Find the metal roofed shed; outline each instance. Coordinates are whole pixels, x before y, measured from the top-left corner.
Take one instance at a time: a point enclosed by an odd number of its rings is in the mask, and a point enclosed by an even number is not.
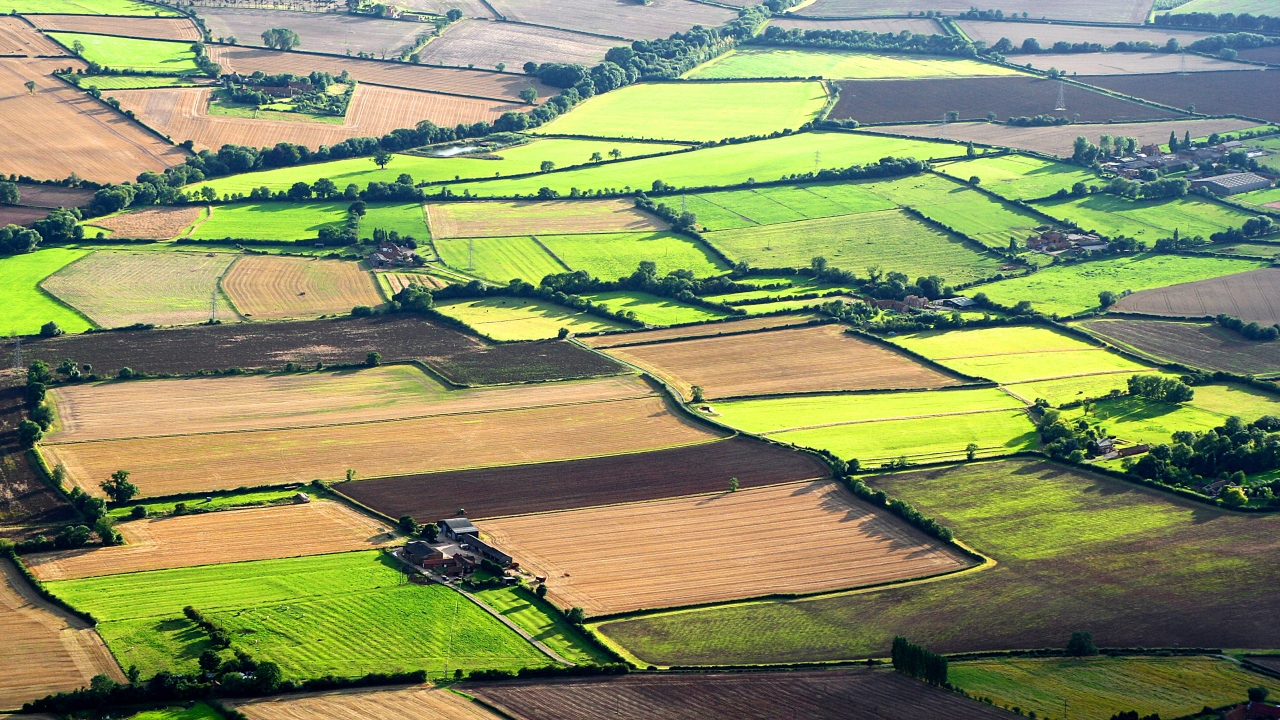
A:
[[[1270,180],[1257,174],[1249,172],[1233,173],[1206,178],[1194,181],[1193,186],[1204,187],[1216,195],[1231,195],[1269,188],[1272,184]]]
[[[474,526],[469,519],[463,517],[453,518],[440,520],[437,524],[445,535],[445,536],[456,540],[468,535],[473,536],[479,536],[479,529]]]

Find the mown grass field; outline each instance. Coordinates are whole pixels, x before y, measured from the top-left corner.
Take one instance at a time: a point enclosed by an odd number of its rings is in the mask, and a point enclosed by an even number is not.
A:
[[[513,279],[518,278],[537,285],[545,275],[569,272],[569,268],[559,262],[541,245],[530,236],[500,238],[438,239],[433,241],[441,259],[450,267],[504,284]]]
[[[1103,349],[1090,349],[1077,351],[1016,353],[941,359],[937,362],[954,370],[969,375],[993,380],[999,383],[1013,383],[1070,376],[1085,376],[1114,372],[1133,373],[1147,371],[1149,367],[1132,361],[1122,356]]]
[[[196,85],[192,81],[177,77],[167,76],[100,76],[86,77],[69,75],[65,77],[74,79],[78,78],[77,84],[82,88],[96,87],[101,91],[114,90],[177,87],[188,87]]]
[[[939,165],[936,170],[966,182],[973,176],[980,178],[980,186],[1006,198],[1028,200],[1047,197],[1062,189],[1069,190],[1077,182],[1102,184],[1095,174],[1083,168],[1021,155],[1007,155],[991,158],[980,158]]]
[[[76,33],[48,32],[48,36],[70,50],[77,41],[83,45],[83,58],[112,69],[160,73],[176,75],[198,73],[199,69],[195,62],[195,53],[191,51],[189,42],[176,42]]]
[[[430,236],[421,204],[417,202],[405,203],[369,203],[366,209],[366,214],[360,219],[360,238],[372,238],[374,229],[382,229],[399,233],[401,237],[413,237],[419,244],[418,254],[429,254],[427,243]]]
[[[989,569],[913,586],[787,602],[760,602],[604,622],[597,628],[647,663],[670,664],[784,662],[886,656],[894,634],[906,635],[939,653],[1064,646],[1072,631],[1088,627],[1099,646],[1123,647],[1144,646],[1274,647],[1280,642],[1280,632],[1270,620],[1280,600],[1270,588],[1280,577],[1271,549],[1280,516],[1229,513],[1153,490],[1040,461],[1010,460],[869,477],[869,485],[910,503],[954,530],[958,539],[999,561]]]
[[[258,659],[280,663],[286,677],[301,678],[332,674],[343,676],[418,669],[440,672],[447,661],[451,667],[516,667],[542,664],[545,657],[512,631],[446,587],[410,585],[394,563],[376,551],[200,567],[51,583],[50,590],[101,620],[99,630],[122,665],[136,664],[145,676],[160,670],[191,671],[195,660],[208,646],[207,636],[183,616],[182,607],[192,605],[223,624],[235,639],[232,647],[244,649]]]
[[[681,303],[674,300],[636,291],[609,291],[598,293],[583,293],[582,297],[616,312],[630,311],[635,313],[637,319],[647,324],[662,326],[689,323],[724,317],[724,313]]]
[[[1120,712],[1136,710],[1143,717],[1154,712],[1162,717],[1178,717],[1195,713],[1205,706],[1220,707],[1245,701],[1248,687],[1266,686],[1274,693],[1280,690],[1280,682],[1245,670],[1229,660],[1202,656],[1187,657],[998,658],[950,663],[948,670],[949,681],[972,694],[990,697],[997,706],[1018,706],[1023,712],[1034,711],[1041,717],[1061,717],[1065,709],[1073,717],[1105,718]]]
[[[865,466],[872,467],[903,457],[913,462],[929,462],[964,459],[970,442],[978,445],[977,456],[984,457],[1034,449],[1039,442],[1034,426],[1023,410],[1001,412],[978,413],[900,420],[887,420],[781,432],[769,435],[775,440],[828,451],[845,460],[856,458]]]
[[[551,161],[558,167],[588,164],[593,154],[598,152],[607,160],[611,150],[618,150],[625,159],[680,150],[680,145],[631,142],[548,138],[498,150],[487,159],[475,156],[427,157],[396,153],[385,169],[381,169],[367,157],[363,157],[241,174],[197,184],[212,187],[219,195],[237,193],[246,195],[254,188],[265,186],[273,191],[286,190],[297,181],[313,183],[321,177],[330,178],[340,189],[353,182],[362,189],[370,182],[394,182],[401,173],[407,173],[417,182],[431,182],[455,179],[480,179],[539,171],[542,161]]]
[[[786,129],[795,130],[815,118],[827,102],[827,93],[819,82],[768,82],[764,83],[738,83],[636,84],[593,97],[539,129],[537,133],[618,138],[701,141],[766,134]]]
[[[562,327],[574,333],[584,333],[626,329],[630,326],[585,313],[577,313],[563,307],[533,299],[498,297],[482,299],[437,303],[434,308],[439,312],[463,322],[482,335],[498,341],[554,339]]]
[[[900,210],[880,211],[709,233],[704,238],[736,262],[745,261],[756,267],[784,268],[809,266],[811,259],[817,256],[825,257],[831,266],[863,273],[868,266],[879,266],[884,272],[901,271],[913,278],[936,274],[951,283],[966,282],[995,275],[1001,263],[966,246],[959,238],[931,228]]]
[[[235,508],[291,502],[299,490],[293,489],[209,495],[205,498],[198,498],[181,501],[169,501],[157,503],[140,502],[136,504],[145,506],[151,516],[171,515],[176,505],[181,502],[187,506],[189,512],[205,512],[225,510]],[[128,505],[109,509],[108,515],[120,521],[127,521],[134,505]]]
[[[799,50],[780,48],[740,48],[720,56],[688,73],[686,77],[702,79],[736,78],[821,77],[828,79],[856,79],[954,77],[1014,75],[1016,71],[996,65],[958,58],[878,55],[829,50]]]
[[[223,720],[223,715],[204,702],[197,702],[189,708],[182,706],[175,706],[161,709],[145,711],[129,717],[129,720]]]
[[[593,190],[636,188],[648,190],[656,179],[680,188],[697,188],[776,180],[790,174],[873,163],[887,156],[927,159],[962,154],[964,149],[954,144],[854,133],[811,132],[767,140],[714,147],[667,157],[654,157],[519,179],[472,182],[450,186],[457,194],[468,190],[473,196],[486,197],[536,194],[544,185],[566,196],[574,189]]]
[[[730,269],[705,247],[683,236],[668,232],[650,232],[646,233],[612,233],[573,235],[549,235],[536,238],[558,258],[574,270],[585,270],[593,276],[611,280],[632,274],[643,260],[656,262],[659,276],[676,269],[691,270],[698,278],[715,275]]]
[[[712,407],[718,421],[742,430],[755,433],[772,433],[801,427],[861,423],[886,419],[951,414],[1021,408],[1024,404],[997,388],[984,388],[968,390],[826,395],[742,400],[713,403]]]
[[[934,360],[945,358],[1043,351],[1083,350],[1098,346],[1046,327],[1021,325],[1008,326],[973,329],[958,331],[928,331],[904,334],[893,338],[892,342]]]
[[[1006,384],[1007,390],[1031,401],[1042,398],[1048,401],[1055,406],[1088,398],[1100,398],[1108,395],[1114,390],[1127,393],[1128,379],[1139,372],[1120,372]],[[1173,373],[1163,373],[1157,370],[1147,369],[1140,374],[1158,374],[1174,378],[1181,377]]]
[[[873,193],[868,185],[861,183],[833,183],[796,186],[785,186],[695,194],[662,200],[670,207],[679,207],[696,214],[699,225],[709,231],[720,231],[834,216],[893,209],[895,204]]]
[[[1195,397],[1188,404],[1196,408],[1226,416],[1235,415],[1250,423],[1264,415],[1280,415],[1280,401],[1277,397],[1245,385],[1232,384],[1196,386]]]
[[[247,202],[215,206],[209,218],[191,231],[189,237],[198,240],[244,239],[289,241],[316,238],[321,227],[342,225],[346,221],[348,202],[308,202],[302,203]]]
[[[1141,290],[1213,278],[1265,267],[1264,262],[1239,259],[1205,258],[1149,254],[1142,254],[1046,268],[1030,275],[1005,280],[982,286],[981,290],[994,303],[1011,306],[1023,300],[1031,300],[1033,309],[1039,312],[1064,316],[1082,312],[1099,306],[1098,294],[1104,291],[1120,292]]]
[[[867,189],[897,204],[912,207],[934,221],[947,225],[989,247],[1006,250],[1012,237],[1021,245],[1044,221],[1030,213],[1002,203],[974,190],[932,174],[925,174],[867,185]]]
[[[38,287],[40,282],[84,255],[88,251],[58,248],[45,248],[36,252],[11,256],[0,261],[0,287],[4,288],[5,310],[0,316],[0,336],[37,334],[43,324],[53,321],[66,332],[82,332],[92,326],[83,316],[57,301]]]
[[[175,16],[179,14],[166,8],[132,0],[10,0],[7,7],[19,14],[34,13],[61,14],[85,14],[147,16]]]
[[[1133,200],[1103,193],[1097,193],[1086,197],[1063,200],[1048,200],[1036,204],[1037,208],[1050,216],[1073,221],[1083,229],[1111,237],[1124,236],[1147,242],[1148,247],[1154,246],[1156,240],[1172,236],[1175,230],[1183,237],[1206,237],[1230,227],[1239,227],[1253,215],[1249,213],[1196,197],[1186,197],[1149,201]]]
[[[578,630],[567,622],[561,612],[545,601],[524,590],[510,587],[497,589],[482,590],[474,594],[482,601],[502,614],[565,659],[578,664],[602,664],[613,662]]]

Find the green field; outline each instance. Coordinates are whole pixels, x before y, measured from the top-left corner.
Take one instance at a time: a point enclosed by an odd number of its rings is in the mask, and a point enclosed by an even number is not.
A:
[[[1082,312],[1098,307],[1100,291],[1111,291],[1118,294],[1213,278],[1265,267],[1264,262],[1240,259],[1204,258],[1149,254],[1141,254],[1044,268],[1035,273],[982,286],[973,292],[984,292],[990,300],[1001,305],[1012,306],[1023,300],[1030,300],[1035,311],[1063,316]]]
[[[1240,227],[1252,214],[1197,197],[1172,198],[1163,200],[1132,200],[1105,193],[1098,193],[1081,198],[1071,198],[1064,200],[1048,200],[1036,203],[1036,208],[1049,216],[1074,222],[1083,229],[1109,237],[1126,236],[1146,243],[1148,247],[1154,246],[1156,240],[1173,236],[1175,230],[1183,237],[1200,236],[1207,239],[1213,234],[1231,227]]]
[[[362,190],[370,182],[395,182],[401,173],[409,174],[415,182],[435,182],[453,179],[479,179],[538,172],[543,161],[551,161],[559,168],[588,164],[593,153],[599,153],[607,160],[611,150],[618,150],[624,159],[683,150],[681,145],[610,141],[563,139],[541,139],[531,142],[498,150],[487,156],[425,157],[407,154],[394,154],[385,169],[380,169],[368,156],[236,175],[198,184],[211,186],[220,195],[238,193],[246,196],[253,189],[264,186],[273,191],[287,190],[296,182],[314,183],[319,178],[330,178],[341,190],[353,182]]]
[[[1196,252],[1216,253],[1273,259],[1280,258],[1280,243],[1254,242],[1256,243],[1215,244],[1196,248]]]
[[[0,258],[0,287],[4,288],[4,312],[0,314],[0,336],[37,334],[45,323],[53,321],[66,332],[82,332],[91,326],[86,318],[56,300],[37,286],[41,281],[86,254],[86,250],[47,248],[35,252]]]
[[[1021,245],[1044,221],[1028,212],[995,200],[986,195],[932,174],[926,174],[867,185],[866,189],[900,205],[912,207],[934,221],[947,225],[989,247],[1001,250],[1008,249],[1010,238],[1016,238]]]
[[[1121,372],[1079,376],[1066,378],[1006,384],[1007,390],[1031,401],[1042,398],[1050,402],[1054,406],[1087,398],[1099,398],[1109,395],[1113,389],[1127,394],[1129,378],[1136,372]],[[1151,370],[1146,370],[1141,374],[1156,373],[1176,379],[1179,375]]]
[[[967,444],[976,443],[979,447],[978,456],[991,456],[1035,449],[1039,443],[1034,426],[1025,412],[1017,411],[974,413],[913,419],[879,421],[782,432],[769,435],[772,439],[801,446],[826,450],[845,460],[855,458],[871,468],[904,456],[911,462],[928,462],[965,459]]]
[[[463,239],[438,239],[433,242],[442,260],[451,267],[503,284],[517,278],[536,285],[547,275],[569,272],[569,268],[559,262],[531,236]]]
[[[699,79],[795,77],[801,78],[818,77],[829,79],[927,78],[938,77],[961,77],[1017,74],[1014,70],[993,64],[983,63],[968,59],[935,57],[878,55],[834,50],[799,50],[779,48],[747,48],[743,47],[720,56],[686,74],[686,77]]]
[[[1187,657],[998,658],[949,663],[948,674],[949,681],[973,695],[990,697],[997,706],[1018,706],[1023,712],[1034,711],[1038,716],[1059,718],[1067,707],[1071,717],[1106,718],[1119,712],[1136,710],[1142,717],[1154,712],[1165,718],[1194,714],[1204,707],[1220,707],[1245,701],[1248,687],[1267,686],[1274,692],[1280,691],[1280,681],[1246,671],[1233,662],[1222,658],[1198,656]]]
[[[670,207],[679,207],[696,214],[698,222],[705,230],[713,231],[736,229],[794,221],[893,209],[895,204],[871,192],[869,185],[862,183],[833,183],[798,186],[785,186],[695,194],[662,200]]]
[[[747,432],[767,434],[803,427],[859,423],[889,419],[1021,408],[1025,404],[996,388],[916,392],[841,394],[742,400],[716,403],[712,405],[717,421]]]
[[[892,342],[931,359],[1039,351],[1081,350],[1099,347],[1099,345],[1087,342],[1047,327],[1028,325],[1014,325],[999,327],[945,331],[928,331],[905,334],[892,338]]]
[[[1157,402],[1140,397],[1123,397],[1090,404],[1088,414],[1081,408],[1074,408],[1063,411],[1063,417],[1072,422],[1082,419],[1092,426],[1101,426],[1111,435],[1133,444],[1170,444],[1172,433],[1180,431],[1202,432],[1224,424],[1225,416],[1185,404],[1181,405]],[[1250,422],[1257,417],[1245,419]]]
[[[435,310],[463,322],[482,335],[498,341],[537,340],[557,337],[561,327],[575,333],[587,333],[626,329],[630,326],[592,315],[577,312],[554,304],[532,299],[504,297],[497,297],[478,300],[463,300],[435,304]]]
[[[825,88],[818,82],[684,83],[635,84],[591,98],[539,129],[536,133],[616,138],[699,141],[767,134],[786,129],[796,130],[816,117],[828,100]]]
[[[1142,372],[1151,368],[1104,349],[1076,350],[1051,353],[1015,353],[996,355],[982,355],[964,358],[943,359],[937,362],[958,372],[995,381],[999,383],[1014,383],[1076,375],[1087,375],[1115,372]]]
[[[649,189],[655,180],[680,188],[698,188],[777,180],[796,173],[874,163],[887,156],[925,158],[952,156],[963,151],[958,145],[856,133],[810,132],[761,141],[719,146],[665,157],[656,157],[525,178],[461,184],[449,186],[456,193],[468,192],[477,197],[508,197],[516,194],[533,195],[545,186],[567,196],[572,190]]]
[[[631,275],[642,261],[656,262],[659,275],[666,275],[669,271],[679,269],[689,270],[700,278],[719,274],[730,269],[706,247],[683,236],[669,232],[636,232],[571,235],[548,235],[537,237],[554,255],[574,270],[585,270],[593,276],[609,280]]]
[[[967,282],[996,274],[1001,262],[969,248],[960,239],[929,227],[899,209],[707,233],[706,239],[736,262],[745,261],[756,267],[780,268],[809,266],[812,258],[823,255],[833,267],[864,273],[868,266],[878,266],[885,272],[897,271],[905,273],[912,279],[922,276],[939,275],[951,283]]]
[[[633,312],[639,321],[650,325],[661,326],[698,322],[727,316],[724,313],[682,303],[678,301],[637,291],[610,291],[598,293],[585,293],[580,296],[615,312]]]
[[[950,528],[961,541],[998,561],[995,567],[912,586],[791,601],[754,602],[602,622],[597,628],[646,663],[683,665],[798,662],[887,656],[893,635],[902,634],[941,653],[1021,648],[1063,647],[1074,630],[1089,629],[1100,647],[1280,647],[1280,628],[1267,621],[1280,605],[1273,588],[1280,578],[1272,547],[1280,516],[1230,513],[1154,490],[1040,461],[1011,460],[870,477],[867,483],[909,503]]]
[[[1180,13],[1206,12],[1215,14],[1230,13],[1241,14],[1245,13],[1274,15],[1277,9],[1271,0],[1192,0],[1189,4],[1178,6],[1174,12]]]
[[[529,591],[512,587],[478,591],[475,595],[483,602],[496,610],[565,659],[578,664],[605,664],[613,661],[564,619],[564,615],[545,601],[538,598]]]
[[[968,160],[942,164],[935,169],[966,183],[973,175],[980,178],[982,187],[1006,198],[1028,200],[1047,197],[1062,189],[1070,190],[1075,182],[1096,183],[1102,182],[1093,172],[1074,166],[1021,155],[1007,155],[997,157]]]
[[[102,91],[113,90],[158,88],[173,87],[193,87],[197,84],[184,78],[168,76],[88,76],[64,75],[63,77],[70,79],[82,88],[96,87]]]
[[[179,14],[166,8],[131,0],[10,0],[5,3],[5,11],[11,10],[19,14],[33,14],[38,13],[53,14],[129,15],[144,16],[175,16]]]
[[[426,250],[427,241],[431,236],[425,221],[422,205],[417,202],[400,202],[382,203],[367,204],[366,213],[360,220],[360,239],[372,238],[373,230],[379,228],[399,233],[401,237],[412,237],[419,243],[421,250]]]
[[[171,515],[177,502],[183,502],[191,512],[206,512],[253,506],[281,504],[290,503],[299,490],[295,488],[290,490],[274,490],[212,495],[202,498],[189,499],[182,501],[170,501],[155,503],[133,503],[145,506],[151,516]],[[124,522],[130,515],[133,505],[110,508],[108,515]]]
[[[189,708],[181,706],[170,707],[162,709],[145,711],[129,717],[128,720],[222,720],[224,716],[210,706],[203,702],[197,702]]]
[[[517,635],[447,587],[410,585],[393,560],[373,551],[187,568],[49,583],[50,590],[79,609],[92,613],[100,621],[99,630],[122,666],[137,665],[145,677],[161,669],[190,672],[197,657],[208,647],[207,636],[183,616],[182,607],[192,605],[224,625],[235,639],[232,647],[279,664],[288,678],[303,678],[331,674],[342,676],[422,669],[438,674],[447,662],[450,668],[518,667],[544,664],[548,659]]]
[[[1224,417],[1235,415],[1249,423],[1265,415],[1280,415],[1280,398],[1248,386],[1233,384],[1199,386],[1195,387],[1195,397],[1188,404],[1199,409],[1218,414]]]
[[[48,32],[48,36],[70,50],[77,41],[83,45],[82,59],[116,70],[128,70],[176,75],[200,73],[195,61],[196,55],[190,48],[192,43],[130,38],[115,36],[57,32]]]
[[[320,227],[341,225],[346,221],[348,202],[315,202],[293,203],[269,202],[245,202],[215,206],[209,219],[194,228],[188,236],[196,240],[269,240],[290,241],[317,238]]]
[[[1231,199],[1254,205],[1264,205],[1268,203],[1276,202],[1280,201],[1280,188],[1270,188],[1233,195]]]

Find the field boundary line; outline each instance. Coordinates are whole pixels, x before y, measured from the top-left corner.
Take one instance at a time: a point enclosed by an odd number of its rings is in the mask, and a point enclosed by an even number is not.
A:
[[[443,417],[455,417],[471,415],[482,415],[517,411],[543,409],[630,401],[654,397],[661,397],[660,393],[652,392],[647,394],[599,400],[587,400],[486,410],[466,411],[421,414],[396,418],[347,422],[323,423],[307,425],[199,432],[173,433],[161,435],[145,435],[89,440],[53,441],[42,444],[50,446],[63,446],[121,441],[161,439],[179,437],[194,437],[262,432],[278,432],[296,430],[350,427]]]
[[[223,286],[223,280],[230,272],[233,266],[239,261],[242,256],[238,255],[232,259],[232,260],[215,280],[215,291],[227,302],[228,306],[241,322],[248,320],[236,306],[230,295]]]
[[[1017,412],[1026,408],[999,408],[991,409],[946,412],[870,419],[864,420],[855,420],[826,423],[759,432],[760,435],[767,436],[780,433],[841,426],[882,422],[919,419],[1000,412]]]
[[[87,314],[44,287],[44,282],[71,266],[97,253],[96,249],[87,252],[83,255],[62,266],[35,284],[37,291],[50,298],[57,304],[62,306],[85,320],[93,328],[102,328],[101,324],[91,318]]]
[[[812,325],[831,324],[827,321],[814,323],[815,319],[822,319],[812,314],[794,316],[798,318],[808,318],[800,322],[776,326],[741,330],[705,335],[680,336],[654,340],[644,340],[597,347],[590,346],[583,343],[584,347],[590,347],[595,350],[602,351],[618,348],[622,348],[653,345],[675,341],[734,336],[758,333],[778,329],[801,327]],[[683,327],[691,329],[718,324],[726,325],[731,324],[731,320],[717,323],[698,323],[681,326],[670,326],[677,328]],[[601,336],[614,335],[623,336],[636,334],[632,332],[620,332],[618,333],[607,333]],[[780,317],[793,317],[788,314]],[[742,319],[734,316],[734,320]]]
[[[1157,372],[1161,371],[1168,372],[1168,370],[1157,367],[1141,370],[1116,370],[1074,374],[1031,379],[1001,384],[1001,386],[1006,385],[1023,385],[1032,383],[1075,378],[1107,375],[1126,374],[1140,374],[1148,372]]]
[[[543,250],[553,259],[563,267],[567,271],[571,273],[575,271],[570,266],[535,235],[528,236]],[[583,233],[586,234],[601,234],[599,233]]]
[[[1033,350],[1025,350],[1009,352],[1003,352],[941,357],[933,358],[936,361],[955,360],[988,357],[1001,357],[1013,355],[1019,355],[1049,353],[1062,353],[1106,350],[1106,348],[1100,347],[1088,347],[1086,348],[1068,348]]]

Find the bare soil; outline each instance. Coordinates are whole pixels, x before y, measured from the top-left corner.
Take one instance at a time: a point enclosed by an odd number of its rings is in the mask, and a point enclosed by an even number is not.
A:
[[[66,208],[77,207],[87,204],[93,197],[95,190],[89,189],[65,187],[56,185],[47,185],[19,183],[20,203],[25,206],[48,208]]]
[[[1194,105],[1196,112],[1213,115],[1233,114],[1273,121],[1280,120],[1280,73],[1249,71],[1214,73],[1211,77],[1196,74],[1182,75],[1175,73],[1139,76],[1111,75],[1073,78],[1083,82],[1178,108],[1188,108]]]
[[[0,227],[11,225],[17,225],[29,227],[49,214],[50,210],[45,208],[26,207],[22,206],[0,205]]]
[[[575,63],[591,67],[601,62],[609,49],[618,44],[617,40],[591,35],[509,22],[498,22],[476,19],[465,19],[449,26],[440,37],[430,42],[421,52],[422,62],[463,67],[494,68],[500,62],[517,71],[528,61]]]
[[[1138,52],[1108,53],[1049,53],[1015,56],[1012,61],[1016,63],[1029,63],[1035,68],[1043,70],[1055,68],[1072,76],[1096,76],[1153,74],[1185,71],[1191,73],[1233,71],[1256,71],[1262,68],[1210,57],[1159,52],[1147,53]],[[1201,77],[1199,82],[1212,83],[1216,79],[1212,77]]]
[[[433,33],[434,27],[430,24],[339,13],[321,13],[252,8],[208,7],[199,11],[215,40],[234,37],[240,45],[262,46],[261,33],[272,28],[288,28],[299,34],[301,41],[300,50],[339,55],[371,53],[380,58],[397,58],[403,48],[415,46],[417,35]]]
[[[432,290],[444,288],[448,283],[429,275],[414,273],[401,273],[389,272],[379,274],[386,279],[393,293],[397,293],[410,285],[420,285]]]
[[[171,239],[176,237],[199,218],[203,210],[200,206],[174,206],[150,208],[108,217],[93,219],[92,224],[112,231],[113,237],[132,239]]]
[[[1003,38],[1009,39],[1015,46],[1020,47],[1026,38],[1035,38],[1043,48],[1050,48],[1055,42],[1082,43],[1097,43],[1109,48],[1119,42],[1135,43],[1144,41],[1164,46],[1170,38],[1175,38],[1184,46],[1214,33],[1171,28],[1106,27],[1049,23],[1036,23],[958,20],[957,24],[970,39],[993,45]],[[1016,54],[1006,56],[1014,63],[1021,63],[1032,60],[1031,56]]]
[[[1011,0],[1002,4],[1001,8],[1006,15],[1028,13],[1030,19],[1051,19],[1095,22],[1140,24],[1145,22],[1152,5],[1151,0],[1079,0],[1067,3],[1054,0]],[[903,15],[921,10],[910,0],[818,0],[802,9],[803,15],[829,17],[860,17],[880,15]],[[948,15],[955,15],[968,11],[972,6],[965,0],[947,0],[934,4],[933,9]]]
[[[1126,296],[1116,303],[1114,310],[1175,317],[1202,317],[1226,314],[1248,322],[1258,322],[1264,325],[1280,324],[1280,268],[1266,268],[1207,280],[1142,291]]]
[[[840,668],[812,670],[681,674],[635,674],[621,677],[544,680],[492,683],[464,683],[458,689],[483,700],[518,720],[595,720],[616,715],[657,720],[741,720],[745,718],[804,718],[812,720],[847,720],[852,717],[880,720],[916,720],[920,718],[946,718],[950,720],[999,720],[1010,717],[1006,711],[973,701],[886,669]]]
[[[388,516],[412,515],[421,522],[433,522],[464,507],[471,518],[483,518],[570,509],[714,492],[727,489],[730,478],[738,478],[741,489],[829,476],[829,468],[809,454],[741,436],[714,442],[656,451],[578,460],[356,481],[335,486],[338,491]]]
[[[184,17],[151,18],[134,16],[130,17],[99,15],[80,15],[39,14],[24,16],[41,30],[115,35],[164,40],[196,41],[201,39],[201,34],[192,21]],[[202,17],[206,11],[201,9]]]
[[[415,686],[403,688],[370,690],[364,689],[320,693],[296,694],[280,697],[226,703],[252,720],[310,720],[314,718],[330,718],[336,720],[357,720],[361,718],[378,718],[382,720],[497,720],[498,716],[486,710],[483,706],[445,688],[430,686]]]
[[[68,54],[65,49],[44,35],[36,31],[19,17],[0,17],[0,55],[36,57],[64,56]]]
[[[729,600],[780,593],[813,593],[925,576],[961,569],[973,561],[931,539],[886,512],[873,510],[833,481],[827,480],[667,500],[480,521],[481,535],[516,558],[522,568],[547,579],[548,597],[560,607],[581,607],[591,616]]]
[[[1267,374],[1280,372],[1280,351],[1274,343],[1247,341],[1238,334],[1215,325],[1138,319],[1110,318],[1086,321],[1080,324],[1086,330],[1108,340],[1132,348],[1157,360],[1170,361],[1208,370],[1220,370],[1242,374]]]
[[[735,17],[734,11],[687,0],[655,0],[647,5],[628,0],[490,0],[490,5],[509,20],[620,38],[637,39],[664,38],[675,32],[684,32],[696,25],[707,27],[722,25]]]
[[[814,317],[807,315],[782,315],[749,318],[720,323],[708,323],[699,325],[603,335],[591,337],[578,338],[584,343],[594,348],[607,348],[671,340],[733,334],[794,325],[803,325],[809,323]]]
[[[238,258],[222,280],[222,288],[239,313],[258,320],[311,317],[333,313],[346,313],[356,306],[378,306],[384,301],[372,276],[357,263],[348,261],[322,260],[271,255],[251,255]]]
[[[1280,46],[1273,46],[1269,47],[1243,50],[1239,51],[1239,58],[1257,62],[1264,62],[1273,65],[1280,65]]]
[[[691,386],[701,386],[709,399],[763,394],[876,389],[901,389],[955,385],[958,380],[923,365],[903,354],[848,334],[843,325],[831,324],[806,328],[788,329],[732,336],[691,339],[613,349],[608,353],[622,360],[646,369],[671,383],[688,397],[692,397]]]

